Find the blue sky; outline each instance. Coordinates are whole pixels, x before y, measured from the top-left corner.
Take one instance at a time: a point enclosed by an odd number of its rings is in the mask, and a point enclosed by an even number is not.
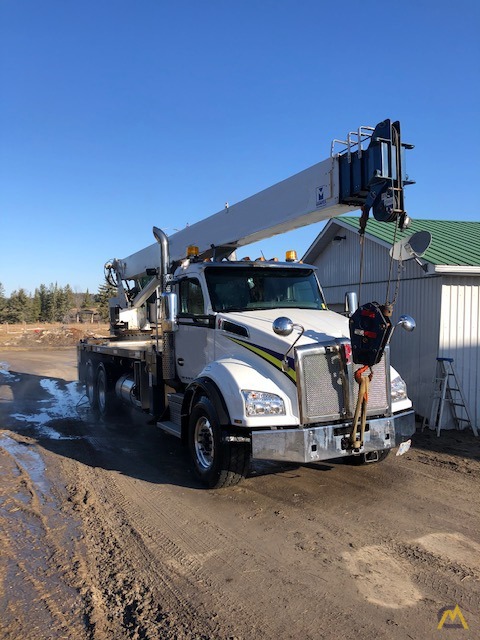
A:
[[[361,125],[373,125],[387,117],[401,120],[404,139],[416,145],[408,155],[408,173],[418,182],[405,193],[410,217],[480,220],[477,192],[479,175],[480,5],[477,0],[380,2],[324,2],[305,0],[41,0],[1,0],[0,7],[0,279],[8,295],[21,286],[32,292],[42,283],[70,284],[76,291],[96,291],[103,280],[103,263],[112,257],[123,257],[153,242],[152,225],[160,226],[170,233],[238,201],[329,156],[331,140]],[[321,228],[317,224],[264,242],[242,254],[282,255],[290,247],[303,254]]]

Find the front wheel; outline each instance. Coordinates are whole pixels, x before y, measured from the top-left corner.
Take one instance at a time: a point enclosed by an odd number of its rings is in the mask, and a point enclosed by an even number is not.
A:
[[[203,395],[194,406],[189,420],[188,443],[190,454],[196,474],[202,482],[209,488],[219,488],[236,485],[246,476],[250,463],[250,451],[248,443],[239,443],[225,442],[222,437],[222,432],[215,409],[210,399]]]

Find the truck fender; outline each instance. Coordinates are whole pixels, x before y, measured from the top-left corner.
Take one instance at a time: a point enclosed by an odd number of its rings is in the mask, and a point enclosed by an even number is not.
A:
[[[189,417],[196,402],[201,396],[205,396],[210,399],[214,407],[221,425],[227,427],[230,423],[230,417],[223,397],[217,385],[210,379],[204,376],[196,379],[186,389],[182,407],[182,442],[186,444],[188,429]]]
[[[298,423],[298,418],[294,409],[297,397],[295,387],[289,382],[287,387],[293,386],[289,394],[286,389],[279,386],[267,367],[263,368],[255,362],[251,363],[247,360],[242,360],[234,358],[225,358],[209,363],[200,373],[193,385],[200,380],[208,380],[208,386],[203,387],[207,392],[212,388],[221,400],[216,405],[219,420],[222,425],[238,426],[241,430],[267,426],[291,426]],[[246,418],[245,413],[245,403],[240,389],[250,389],[269,392],[280,396],[284,401],[286,412],[282,415],[268,417],[268,421],[261,417]],[[187,406],[185,414],[191,409]],[[215,404],[214,397],[211,401]]]

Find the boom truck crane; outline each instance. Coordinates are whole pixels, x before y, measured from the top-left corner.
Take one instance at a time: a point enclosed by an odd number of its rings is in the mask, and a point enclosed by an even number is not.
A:
[[[291,254],[282,262],[264,260],[236,259],[236,250],[243,245],[361,208],[360,233],[364,231],[370,210],[376,219],[403,227],[409,222],[404,207],[404,185],[409,184],[404,169],[404,151],[413,147],[401,141],[399,123],[386,120],[373,127],[363,127],[332,143],[331,157],[299,173],[168,237],[161,229],[153,227],[155,243],[125,258],[111,260],[105,265],[107,281],[116,286],[117,294],[110,301],[110,337],[83,339],[78,346],[79,380],[84,383],[91,406],[103,418],[114,412],[121,401],[152,416],[152,424],[181,439],[188,449],[196,474],[209,489],[235,485],[247,474],[252,458],[306,463],[348,457],[359,463],[378,462],[415,432],[414,415],[404,381],[390,365],[388,344],[393,330],[389,310],[374,302],[358,307],[353,294],[348,296],[350,307],[347,317],[329,311],[314,267],[300,262]],[[399,324],[408,329],[415,327],[412,319],[402,315]]]

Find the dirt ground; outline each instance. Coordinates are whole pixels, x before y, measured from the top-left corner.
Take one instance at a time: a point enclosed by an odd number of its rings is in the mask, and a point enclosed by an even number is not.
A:
[[[0,636],[6,640],[216,639],[259,640],[298,639],[409,639],[480,637],[480,552],[479,517],[480,443],[469,432],[418,433],[411,450],[401,457],[390,455],[383,463],[359,467],[334,462],[300,466],[258,462],[245,482],[233,489],[204,491],[194,478],[181,443],[150,426],[146,418],[126,413],[112,423],[95,422],[76,381],[75,349],[7,350],[0,351],[0,521],[2,548],[0,559]],[[463,614],[436,630],[444,609],[457,606]]]
[[[42,349],[60,348],[68,346],[75,346],[79,340],[87,336],[104,336],[109,334],[109,324],[77,323],[73,324],[53,323],[29,324],[23,323],[21,324],[0,324],[0,349],[16,350],[21,349]]]

